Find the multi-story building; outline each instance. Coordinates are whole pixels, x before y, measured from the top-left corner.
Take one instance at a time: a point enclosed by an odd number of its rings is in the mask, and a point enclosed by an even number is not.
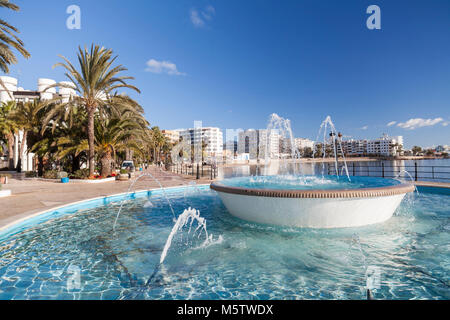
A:
[[[280,136],[278,130],[272,129],[273,130],[262,129],[258,130],[259,142],[259,159],[266,159],[266,149],[268,154],[267,157],[271,159],[275,159],[279,158],[280,154]]]
[[[239,133],[238,142],[238,154],[249,154],[249,159],[264,159],[266,152],[266,147],[270,158],[278,158],[280,152],[279,148],[280,144],[278,130],[270,130],[270,133],[268,130],[264,129],[257,130],[253,129],[248,129]]]
[[[390,137],[385,134],[380,138],[372,140],[367,140],[367,154],[369,155],[392,156],[396,156],[402,150],[403,146],[403,136],[398,136]]]
[[[18,80],[12,77],[2,76],[0,78],[3,84],[0,88],[0,103],[5,103],[14,100],[18,102],[27,102],[36,99],[47,100],[59,98],[61,102],[67,102],[71,97],[76,95],[74,83],[68,82],[59,82],[65,85],[58,88],[58,93],[56,87],[48,88],[51,86],[55,85],[56,81],[49,79],[39,78],[37,84],[37,90],[26,90],[18,86]],[[29,171],[34,170],[34,154],[29,152],[27,145],[25,143],[24,151],[21,157],[19,157],[21,143],[23,136],[23,132],[19,131],[14,137],[13,157],[14,167],[17,167],[19,158],[22,159],[21,167],[22,171]]]
[[[259,141],[258,130],[250,129],[247,130],[239,132],[238,137],[238,151],[237,149],[238,154],[249,154],[249,159],[257,159],[259,150],[258,148],[259,144]]]
[[[367,149],[368,141],[366,140],[359,140],[352,139],[348,140],[343,140],[341,144],[345,156],[363,156],[367,154]]]
[[[311,140],[306,138],[295,138],[294,141],[295,141],[295,145],[297,148],[297,149],[301,150],[308,147],[312,149],[313,149],[314,145],[314,141]]]
[[[195,151],[195,146],[202,149],[207,158],[203,160],[211,160],[211,158],[221,159],[223,154],[223,134],[220,128],[214,127],[200,127],[196,128],[182,129],[177,130],[184,141],[190,142],[191,145],[194,146],[194,153]]]
[[[175,144],[179,142],[180,134],[180,132],[176,130],[161,130],[162,134],[167,138],[170,143]]]

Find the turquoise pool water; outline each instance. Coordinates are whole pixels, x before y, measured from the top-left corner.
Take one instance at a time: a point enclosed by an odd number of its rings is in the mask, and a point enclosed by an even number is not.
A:
[[[158,266],[161,254],[174,223],[168,203],[159,191],[126,201],[114,233],[112,227],[120,202],[110,202],[95,209],[90,205],[60,211],[60,215],[48,214],[45,222],[11,230],[0,236],[0,299],[366,299],[367,270],[378,270],[379,287],[373,290],[374,299],[450,299],[450,196],[430,194],[408,195],[392,219],[384,223],[367,227],[331,230],[285,228],[254,224],[230,216],[217,195],[206,187],[167,191],[175,213],[181,214],[186,207],[197,208],[207,223],[207,231],[213,240],[205,244],[203,234],[189,232],[187,227],[174,235],[172,244],[162,265]]]
[[[273,176],[253,176],[229,178],[221,181],[220,183],[227,186],[244,188],[259,189],[309,190],[316,189],[324,190],[343,189],[355,189],[366,188],[383,187],[397,185],[402,182],[398,180],[372,177],[359,177],[361,176],[350,177],[351,181],[350,182],[346,176],[320,176],[308,175],[304,176],[292,175],[277,175]]]

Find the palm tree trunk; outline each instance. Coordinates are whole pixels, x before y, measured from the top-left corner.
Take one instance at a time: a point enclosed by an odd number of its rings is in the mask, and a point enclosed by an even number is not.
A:
[[[79,170],[81,166],[80,165],[80,155],[76,156],[77,155],[73,155],[72,158],[72,172],[74,173]]]
[[[14,135],[11,133],[9,133],[7,137],[8,141],[8,156],[9,162],[8,166],[10,170],[13,170],[14,168]]]
[[[89,150],[88,154],[89,172],[89,176],[93,176],[94,175],[95,163],[94,159],[95,155],[95,143],[94,122],[94,118],[95,108],[91,107],[89,107],[87,111],[88,111],[88,140]]]
[[[44,162],[44,157],[39,155],[38,156],[38,176],[41,177],[43,176]]]
[[[101,160],[101,176],[104,177],[111,175],[111,164],[112,158],[110,150],[103,155],[103,156]]]
[[[24,152],[25,144],[26,146],[27,136],[27,132],[28,131],[24,130],[21,144],[19,150],[18,165],[17,170],[20,174],[22,171],[22,160],[23,162],[22,156]]]

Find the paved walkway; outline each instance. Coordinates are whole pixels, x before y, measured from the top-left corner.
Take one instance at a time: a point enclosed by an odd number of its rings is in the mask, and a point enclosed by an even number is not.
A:
[[[0,228],[8,224],[37,212],[46,210],[63,205],[92,198],[127,192],[132,180],[126,181],[116,181],[92,184],[75,182],[63,184],[58,182],[30,179],[22,180],[10,179],[7,185],[3,185],[3,189],[8,189],[12,191],[11,197],[0,198]],[[186,185],[190,182],[194,181],[198,184],[203,184],[210,183],[210,180],[195,180],[195,177],[183,176],[161,170],[155,167],[151,167],[147,172],[155,176],[164,187]],[[159,184],[149,177],[142,177],[135,185],[133,190],[138,190],[159,188]]]

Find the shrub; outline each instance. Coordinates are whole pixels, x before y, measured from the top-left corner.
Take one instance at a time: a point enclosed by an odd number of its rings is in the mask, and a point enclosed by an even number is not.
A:
[[[25,172],[25,177],[28,178],[32,178],[37,177],[37,173],[34,171],[29,171]]]
[[[61,171],[57,173],[57,179],[65,178],[69,176],[68,175],[67,172]]]
[[[128,171],[125,169],[120,169],[120,174],[128,174]]]
[[[89,176],[89,169],[85,168],[86,169],[80,169],[74,172],[74,174],[69,178],[76,179],[87,179]]]
[[[47,179],[57,179],[57,177],[58,171],[56,170],[48,170],[50,171],[45,171],[43,175],[44,178]]]

